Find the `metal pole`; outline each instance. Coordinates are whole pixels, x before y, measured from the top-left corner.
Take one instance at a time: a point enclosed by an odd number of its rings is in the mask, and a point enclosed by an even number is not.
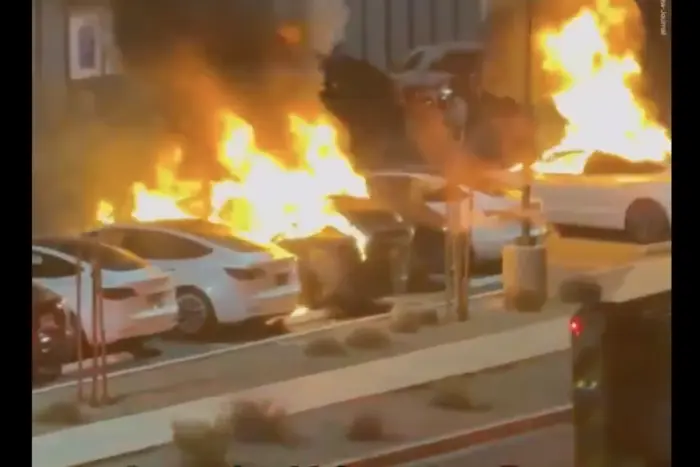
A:
[[[82,338],[83,334],[82,311],[82,285],[83,259],[82,252],[79,248],[76,264],[76,306],[74,319],[68,316],[67,324],[73,323],[74,331],[74,336],[76,347],[77,371],[77,379],[76,383],[77,397],[79,402],[84,401],[83,372],[83,345],[84,343]]]
[[[100,345],[99,346],[100,351],[99,372],[101,380],[101,388],[99,402],[104,405],[109,399],[107,377],[107,363],[106,359],[107,353],[106,338],[102,290],[102,273],[101,268],[98,270],[97,279],[96,301],[97,303],[97,315],[99,322]]]
[[[525,82],[525,102],[529,112],[532,108],[532,68],[533,52],[532,48],[533,34],[534,0],[527,0],[526,5],[526,65],[524,80]],[[523,213],[529,213],[531,204],[532,172],[530,163],[525,163],[523,171],[524,184],[522,189],[521,206]],[[522,216],[520,245],[528,246],[532,245],[531,226],[531,221],[527,215]]]
[[[462,265],[463,271],[463,278],[461,286],[462,294],[463,298],[461,302],[461,307],[458,307],[458,317],[460,321],[465,321],[470,318],[469,301],[469,295],[471,275],[472,269],[471,265],[473,210],[474,194],[473,190],[469,190],[467,199],[463,201],[465,210],[461,215],[466,224],[461,234],[463,245]]]
[[[444,317],[446,318],[450,314],[453,307],[453,300],[454,296],[453,289],[452,268],[453,248],[451,228],[451,205],[448,204],[447,209],[446,224],[444,232],[444,272],[445,294],[445,310]]]
[[[91,405],[96,406],[99,404],[98,389],[98,372],[100,345],[99,341],[98,312],[98,290],[100,279],[98,259],[95,253],[95,248],[91,248],[91,265],[92,291],[91,310],[92,324],[91,328],[92,344],[92,360],[91,383],[91,395],[90,399]]]

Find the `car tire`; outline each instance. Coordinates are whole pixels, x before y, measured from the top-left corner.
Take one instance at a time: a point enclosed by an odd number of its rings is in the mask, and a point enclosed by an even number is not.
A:
[[[204,292],[195,287],[178,287],[176,290],[176,298],[178,305],[178,317],[176,329],[180,334],[189,337],[201,337],[209,333],[217,326],[218,322],[213,306],[211,302]]]
[[[627,210],[625,217],[625,233],[629,240],[635,243],[642,244],[649,244],[667,241],[671,239],[671,224],[665,211],[657,202],[647,199],[641,199],[633,202]]]

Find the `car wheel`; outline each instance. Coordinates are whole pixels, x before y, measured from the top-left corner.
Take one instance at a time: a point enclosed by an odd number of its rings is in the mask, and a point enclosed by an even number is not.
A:
[[[657,202],[650,200],[644,199],[633,202],[627,210],[625,218],[625,232],[628,238],[635,243],[644,244],[648,244],[667,241],[671,239],[671,224],[665,211]]]
[[[178,305],[178,316],[176,329],[181,333],[189,337],[201,336],[212,330],[217,325],[217,319],[212,304],[206,295],[198,289],[193,287],[181,287],[176,290],[176,298]]]

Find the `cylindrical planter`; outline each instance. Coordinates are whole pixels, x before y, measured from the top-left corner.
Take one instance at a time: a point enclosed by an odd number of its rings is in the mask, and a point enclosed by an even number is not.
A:
[[[548,298],[547,281],[547,255],[544,245],[526,246],[512,244],[504,247],[502,254],[502,274],[506,309],[521,312],[532,312],[541,311]]]

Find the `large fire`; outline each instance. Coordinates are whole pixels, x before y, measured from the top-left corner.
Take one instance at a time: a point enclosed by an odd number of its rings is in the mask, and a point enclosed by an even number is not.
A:
[[[596,151],[616,155],[635,162],[670,162],[671,142],[666,130],[652,120],[636,97],[630,85],[642,72],[631,45],[622,53],[612,52],[609,40],[614,29],[623,27],[630,11],[611,5],[610,0],[597,0],[596,10],[584,9],[558,29],[543,30],[538,36],[538,44],[544,55],[544,70],[560,79],[562,86],[553,96],[555,106],[567,122],[564,137],[556,146],[546,151],[533,167],[535,173],[583,174],[587,159]]]
[[[294,115],[289,117],[290,130],[295,143],[294,149],[302,162],[295,167],[289,167],[273,156],[262,151],[256,146],[254,130],[250,124],[230,112],[223,112],[223,131],[218,150],[218,159],[229,175],[227,179],[218,181],[200,180],[184,180],[177,177],[177,170],[181,160],[181,150],[175,150],[156,167],[156,178],[154,186],[150,187],[143,183],[133,184],[133,219],[140,221],[150,221],[201,217],[201,194],[208,193],[207,217],[210,221],[226,224],[233,233],[261,244],[269,244],[282,239],[305,238],[331,228],[355,238],[362,252],[367,239],[347,219],[336,210],[332,198],[340,195],[364,198],[368,196],[364,178],[356,173],[348,159],[339,148],[336,130],[330,121],[322,117],[310,122]],[[108,223],[114,222],[113,205],[101,200],[97,214],[99,222]]]

